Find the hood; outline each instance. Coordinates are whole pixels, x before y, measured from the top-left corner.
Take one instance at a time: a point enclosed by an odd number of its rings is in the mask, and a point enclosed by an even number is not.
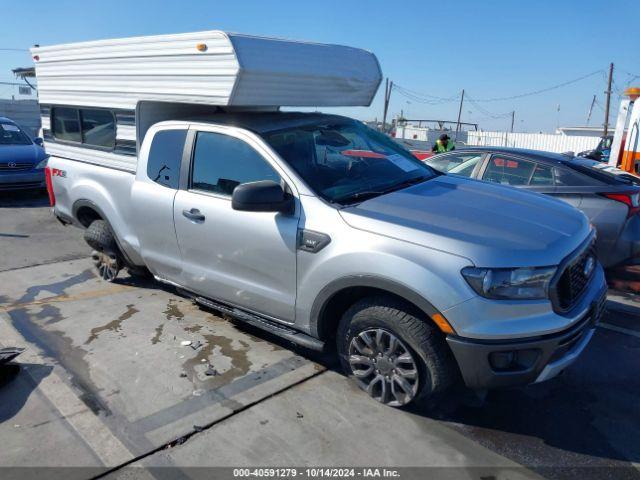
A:
[[[340,211],[344,220],[352,227],[465,257],[479,267],[555,266],[580,245],[590,233],[590,225],[585,215],[570,205],[552,198],[510,187],[448,175],[443,175],[412,187],[368,200],[356,206],[348,207]]]
[[[21,163],[37,163],[44,159],[46,155],[43,149],[37,145],[32,144],[30,145],[0,145],[0,163],[6,163],[10,162]]]

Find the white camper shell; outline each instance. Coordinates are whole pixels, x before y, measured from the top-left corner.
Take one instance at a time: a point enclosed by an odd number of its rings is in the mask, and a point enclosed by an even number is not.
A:
[[[49,154],[130,171],[135,171],[137,150],[149,126],[162,120],[183,118],[200,113],[210,113],[218,108],[252,110],[276,109],[282,106],[311,107],[334,106],[370,106],[381,80],[381,72],[377,59],[372,53],[351,47],[248,36],[217,31],[113,39],[33,48],[41,108],[43,132]]]

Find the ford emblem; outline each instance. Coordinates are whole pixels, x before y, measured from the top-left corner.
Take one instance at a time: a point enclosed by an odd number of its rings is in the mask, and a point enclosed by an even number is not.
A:
[[[595,266],[595,260],[593,256],[589,256],[586,261],[584,265],[583,272],[585,276],[585,277],[589,277],[593,271]]]

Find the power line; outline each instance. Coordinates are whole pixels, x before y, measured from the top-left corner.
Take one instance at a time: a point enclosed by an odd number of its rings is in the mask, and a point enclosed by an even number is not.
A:
[[[474,99],[475,102],[491,102],[511,100],[537,95],[567,86],[597,75],[601,75],[606,79],[606,72],[601,69],[568,81],[567,81],[548,87],[511,96]],[[437,105],[459,100],[460,95],[448,97],[441,97],[422,93],[394,84],[394,89],[400,94],[413,101],[424,104]],[[498,115],[500,116],[512,114],[509,112],[505,114],[496,114],[488,113],[489,116]]]
[[[7,48],[0,48],[0,51],[7,51],[24,52],[29,52],[29,49],[8,48]]]
[[[496,119],[501,119],[510,117],[512,115],[512,111],[507,112],[503,113],[495,113],[491,112],[483,107],[477,103],[477,101],[467,94],[467,98],[470,103],[487,118]]]
[[[476,99],[477,102],[492,102],[499,101],[512,100],[544,93],[573,84],[590,77],[594,76],[605,72],[602,70],[598,70],[588,74],[565,82],[549,87],[520,94],[504,97],[500,97],[480,99]]]
[[[427,94],[420,93],[406,88],[401,86],[394,83],[392,89],[396,91],[401,95],[408,99],[418,103],[426,104],[431,105],[438,105],[451,102],[456,101],[461,97],[458,95],[451,97],[439,97]]]

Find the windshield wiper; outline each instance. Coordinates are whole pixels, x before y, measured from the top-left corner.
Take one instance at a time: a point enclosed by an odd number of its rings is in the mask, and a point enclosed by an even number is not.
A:
[[[366,190],[348,194],[334,199],[333,202],[338,203],[350,203],[356,201],[361,201],[405,188],[409,186],[420,183],[434,177],[425,176],[421,176],[406,180],[378,190]]]

